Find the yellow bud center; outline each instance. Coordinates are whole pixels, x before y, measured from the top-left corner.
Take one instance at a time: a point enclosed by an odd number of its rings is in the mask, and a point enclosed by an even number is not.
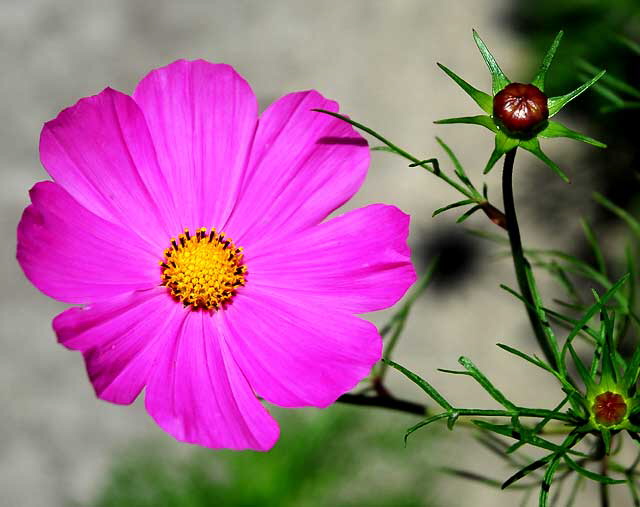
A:
[[[194,309],[218,310],[231,300],[239,287],[246,284],[247,269],[243,262],[242,248],[236,248],[230,239],[225,238],[224,233],[217,233],[214,228],[208,232],[206,228],[197,229],[196,236],[191,236],[188,229],[176,239],[172,237],[170,248],[164,251],[165,258],[160,264],[162,268],[162,285],[168,288],[175,299],[183,303],[185,307],[190,306]]]

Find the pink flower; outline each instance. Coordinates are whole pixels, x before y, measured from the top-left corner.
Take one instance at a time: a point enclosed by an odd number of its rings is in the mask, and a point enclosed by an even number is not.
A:
[[[337,104],[312,91],[287,94],[259,116],[256,99],[247,82],[228,65],[179,61],[145,76],[131,97],[109,88],[72,106],[44,125],[40,141],[41,161],[54,181],[37,182],[19,225],[17,257],[28,279],[46,294],[60,301],[85,305],[65,310],[52,323],[60,343],[82,353],[97,396],[112,403],[131,404],[145,387],[145,407],[157,424],[177,439],[209,447],[266,450],[276,442],[280,429],[255,395],[283,407],[327,406],[365,377],[381,355],[381,339],[374,325],[353,315],[392,306],[416,279],[406,242],[409,217],[393,206],[375,204],[322,221],[356,192],[365,178],[370,155],[366,143],[348,124],[311,109],[339,110]]]

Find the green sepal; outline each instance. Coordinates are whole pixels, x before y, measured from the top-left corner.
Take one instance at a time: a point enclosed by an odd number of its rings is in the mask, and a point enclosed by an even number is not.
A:
[[[492,114],[493,101],[492,97],[486,93],[478,90],[445,66],[439,63],[436,64],[453,80],[477,103],[480,108],[488,114]]]
[[[561,96],[549,98],[548,103],[549,117],[552,117],[556,114],[569,102],[580,95],[600,79],[607,71],[603,70],[591,79],[573,91]]]
[[[494,96],[500,91],[508,85],[510,81],[503,72],[493,56],[475,30],[473,30],[473,36],[476,44],[492,76],[492,93]]]
[[[554,40],[546,54],[540,67],[537,73],[532,82],[532,84],[544,92],[545,87],[546,75],[551,64],[564,33],[562,29],[557,35]]]
[[[495,123],[492,118],[486,115],[477,115],[479,116],[460,117],[450,118],[434,121],[435,124],[473,124],[482,126],[490,130],[495,133],[497,133],[498,129]]]
[[[520,140],[509,137],[501,131],[497,131],[495,138],[495,146],[484,169],[483,174],[487,174],[494,166],[503,155],[520,144]]]
[[[575,351],[572,345],[568,343],[568,349],[572,357],[578,373],[583,381],[588,392],[590,392],[595,389],[596,385],[594,381],[586,367],[580,358]]]
[[[607,148],[606,144],[572,130],[557,122],[549,121],[547,127],[537,134],[541,137],[548,138],[555,138],[564,137],[587,143],[600,148]]]
[[[571,181],[569,179],[559,166],[548,157],[544,153],[541,148],[538,139],[534,137],[535,138],[520,141],[519,145],[524,149],[532,153],[551,168],[565,183],[569,183]]]

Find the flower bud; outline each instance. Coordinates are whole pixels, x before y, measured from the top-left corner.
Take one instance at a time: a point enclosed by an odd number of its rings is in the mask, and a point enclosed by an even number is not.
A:
[[[627,405],[623,397],[619,394],[608,391],[596,396],[592,407],[592,411],[595,417],[595,421],[599,424],[607,427],[619,424],[623,421],[627,411]]]
[[[511,83],[494,96],[493,103],[493,117],[498,122],[508,131],[515,134],[530,134],[535,132],[538,127],[542,126],[549,116],[547,96],[533,84]]]

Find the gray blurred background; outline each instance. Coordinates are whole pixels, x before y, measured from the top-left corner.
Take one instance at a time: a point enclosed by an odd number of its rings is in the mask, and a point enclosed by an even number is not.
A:
[[[41,125],[73,102],[110,86],[129,94],[144,73],[179,58],[200,58],[232,64],[250,82],[263,107],[284,93],[313,87],[341,103],[341,111],[374,128],[418,156],[444,158],[433,137],[442,136],[457,153],[476,183],[494,142],[488,132],[472,126],[435,126],[432,120],[478,113],[475,106],[434,64],[439,60],[482,89],[490,89],[489,75],[473,43],[470,29],[477,29],[511,77],[524,81],[538,53],[515,33],[509,20],[515,4],[506,0],[237,1],[182,2],[114,0],[107,2],[4,0],[0,4],[0,59],[2,63],[0,143],[3,183],[0,187],[2,289],[0,296],[0,505],[30,507],[92,504],[118,456],[124,456],[140,442],[153,442],[163,459],[178,459],[193,448],[177,443],[158,429],[139,403],[127,408],[96,401],[80,356],[56,345],[50,320],[65,307],[42,295],[26,281],[15,261],[15,227],[28,200],[27,191],[37,181],[48,178],[38,160],[38,138]],[[449,378],[434,371],[438,367],[453,367],[463,352],[492,374],[499,386],[521,403],[545,406],[558,398],[553,382],[511,359],[493,345],[500,340],[534,352],[524,313],[512,298],[497,288],[499,283],[515,284],[510,264],[495,256],[495,248],[466,235],[454,224],[455,214],[431,219],[432,210],[459,198],[434,177],[384,153],[376,153],[366,183],[349,208],[375,202],[393,203],[412,215],[411,246],[419,270],[434,252],[444,252],[448,274],[420,301],[397,351],[397,360],[432,381],[459,404],[492,405],[467,379]],[[520,156],[516,176],[517,195],[526,202],[559,202],[590,215],[593,178],[582,167],[590,149],[565,140],[546,144],[547,154],[560,158],[575,180],[571,187],[557,186],[549,170],[526,154]],[[504,476],[506,470],[472,442],[466,431],[440,435],[436,444],[418,434],[406,452],[401,444],[404,430],[414,419],[368,411],[377,426],[393,437],[393,453],[429,454],[430,464],[459,462]],[[424,485],[425,505],[514,506],[516,496],[433,472]],[[570,246],[579,234],[577,220],[538,212],[540,207],[532,206],[533,213],[521,214],[526,243],[552,247]],[[396,394],[423,402],[419,391],[391,371],[389,383]],[[361,484],[382,485],[379,466],[360,463]],[[501,204],[497,169],[487,179],[494,202]],[[480,213],[468,221],[472,227],[493,228]],[[371,317],[381,323],[389,312]]]

